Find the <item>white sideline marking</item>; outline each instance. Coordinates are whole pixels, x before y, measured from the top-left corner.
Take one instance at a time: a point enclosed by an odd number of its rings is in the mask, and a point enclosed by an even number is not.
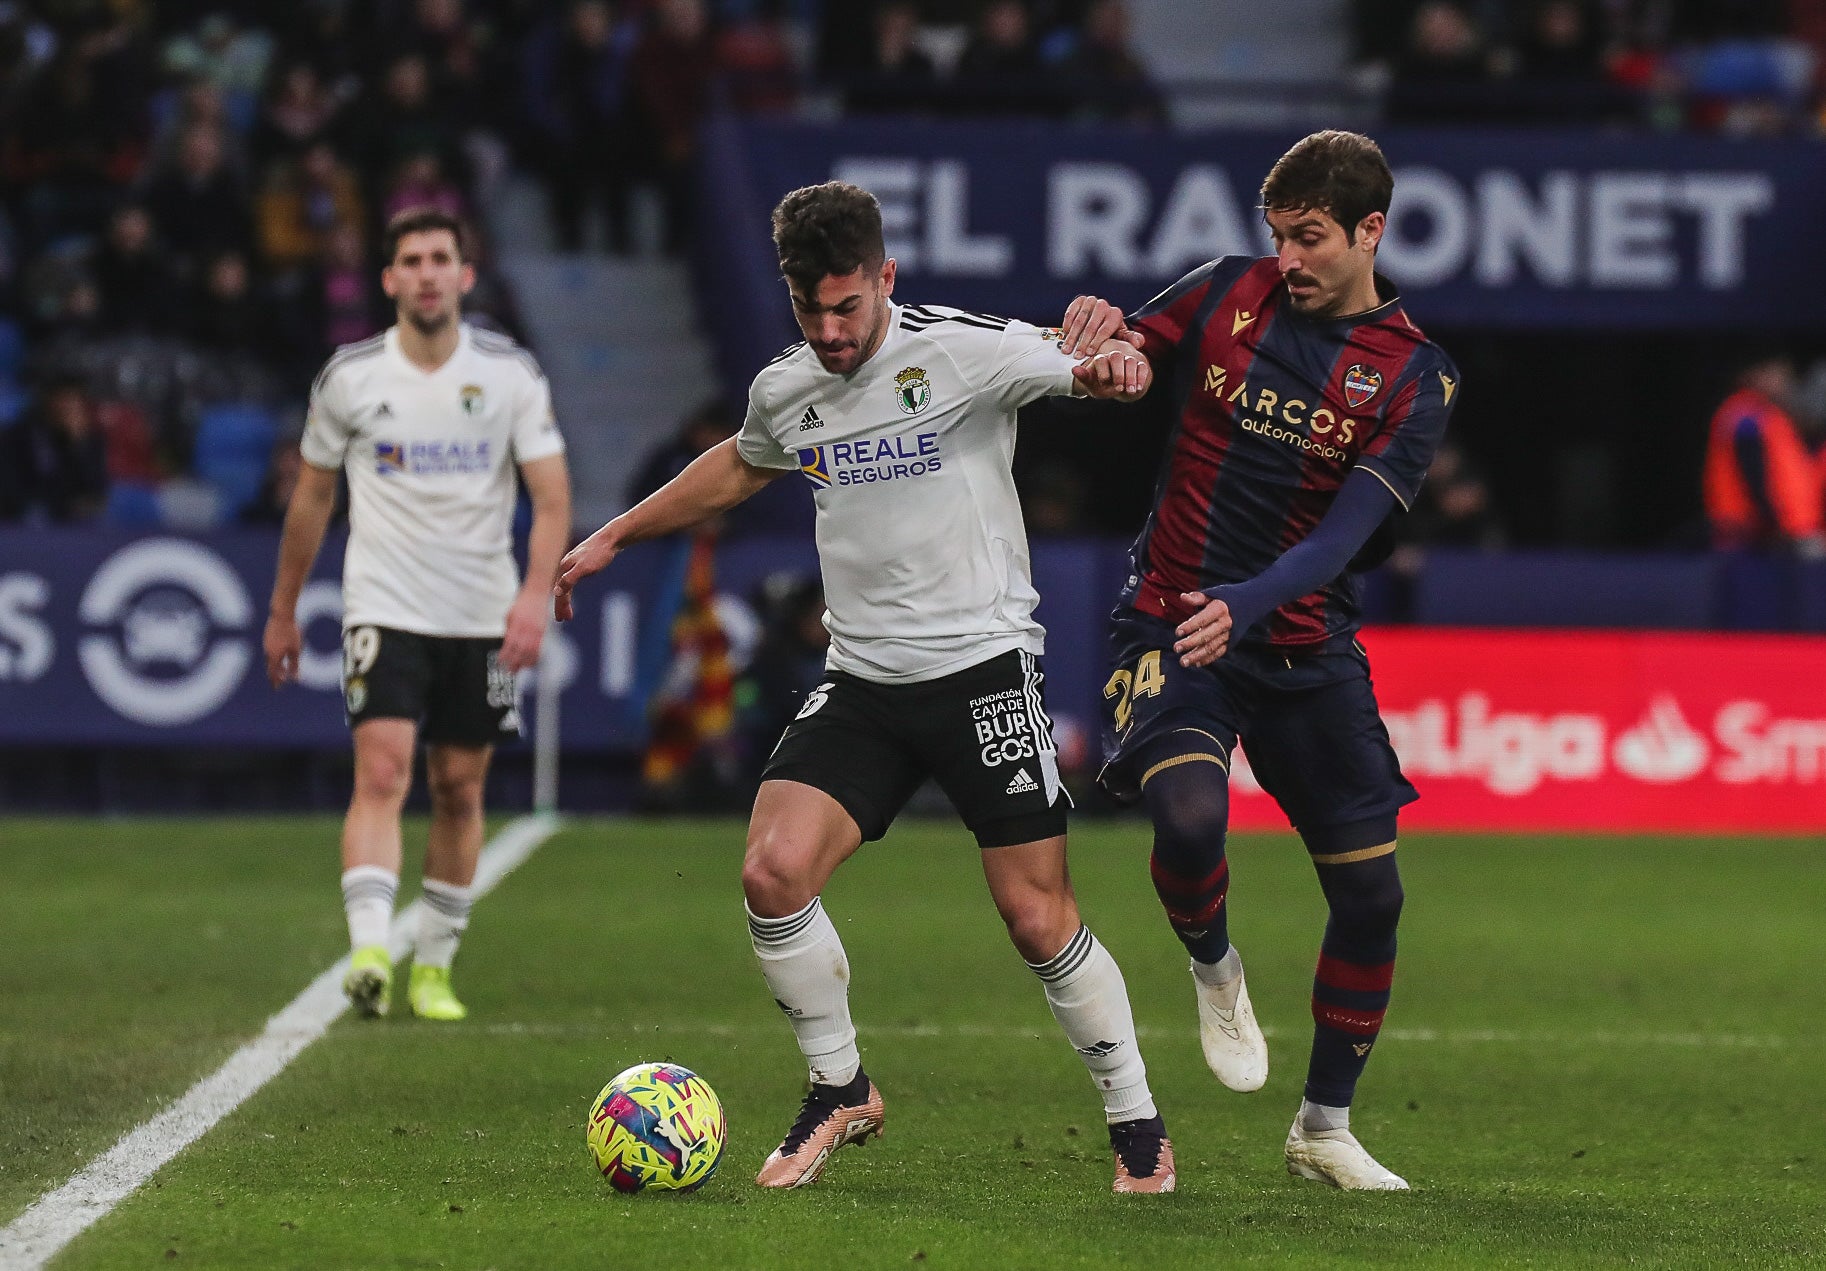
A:
[[[37,1271],[94,1222],[103,1217],[157,1171],[277,1075],[349,1008],[340,985],[349,960],[346,956],[320,975],[267,1023],[263,1033],[237,1050],[218,1070],[198,1082],[169,1107],[135,1129],[56,1190],[46,1194],[0,1231],[0,1271]],[[519,818],[504,828],[482,851],[473,885],[476,898],[487,893],[559,829],[559,818],[549,814]],[[415,901],[393,919],[388,944],[396,963],[411,949],[421,902]]]
[[[1791,1043],[1781,1035],[1684,1032],[1533,1032],[1493,1029],[1383,1028],[1379,1038],[1404,1043],[1543,1045],[1750,1049],[1782,1049]],[[475,1030],[492,1036],[589,1037],[666,1031],[724,1037],[780,1034],[779,1026],[756,1024],[738,1025],[715,1021],[668,1020],[663,1023],[634,1021],[604,1025],[507,1022],[490,1023]],[[941,1025],[856,1024],[860,1036],[911,1039],[973,1038],[1009,1040],[1055,1040],[1058,1034],[1045,1028],[958,1023]],[[1197,1027],[1165,1028],[1143,1025],[1136,1029],[1140,1040],[1195,1036]],[[1263,1026],[1265,1036],[1301,1040],[1310,1035],[1306,1030],[1280,1028]]]

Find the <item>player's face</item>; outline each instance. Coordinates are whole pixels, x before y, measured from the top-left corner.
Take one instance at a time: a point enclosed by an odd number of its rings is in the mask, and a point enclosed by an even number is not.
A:
[[[1385,219],[1381,213],[1372,213],[1349,233],[1327,211],[1310,209],[1271,210],[1266,214],[1290,302],[1296,311],[1315,318],[1342,315],[1374,306],[1374,253],[1382,233]]]
[[[865,266],[845,276],[826,275],[810,295],[801,291],[798,284],[788,282],[794,314],[803,335],[826,371],[846,375],[860,367],[879,348],[886,331],[889,297],[892,293],[897,263],[889,257],[878,270]]]
[[[392,262],[382,271],[383,288],[396,304],[400,319],[428,335],[444,328],[458,317],[462,299],[474,285],[474,268],[462,260],[455,237],[450,231],[439,229],[402,235]]]

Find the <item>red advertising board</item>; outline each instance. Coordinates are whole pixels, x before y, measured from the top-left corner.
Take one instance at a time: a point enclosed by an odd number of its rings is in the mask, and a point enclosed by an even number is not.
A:
[[[1708,634],[1502,631],[1388,628],[1365,634],[1377,695],[1404,770],[1422,797],[1401,815],[1405,828],[1826,832],[1826,638]],[[1233,784],[1233,823],[1245,827],[1285,827],[1286,821],[1243,763],[1237,762]]]

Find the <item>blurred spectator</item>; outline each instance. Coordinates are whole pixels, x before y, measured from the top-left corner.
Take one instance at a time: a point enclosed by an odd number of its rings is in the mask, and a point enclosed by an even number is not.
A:
[[[754,11],[720,26],[713,39],[713,58],[723,97],[723,104],[741,114],[783,114],[791,111],[798,101],[798,74],[786,18],[786,0],[760,0]]]
[[[1032,33],[1030,12],[1023,0],[989,0],[957,65],[952,90],[951,106],[958,113],[980,115],[1048,114],[1059,106],[1059,98],[1045,74]]]
[[[1794,363],[1784,355],[1766,353],[1745,367],[1735,389],[1713,415],[1703,477],[1706,512],[1716,547],[1785,548],[1812,558],[1826,554],[1821,466],[1812,446],[1791,412],[1798,380]]]
[[[94,519],[104,508],[108,490],[106,443],[94,405],[80,379],[59,379],[48,384],[36,402],[9,431],[0,435],[0,463],[11,475],[10,507],[0,510],[10,519],[43,517],[60,524]]]
[[[144,97],[130,29],[123,23],[66,32],[49,63],[28,82],[7,144],[6,175],[24,193],[20,206],[23,227],[32,247],[69,233],[99,232],[112,206],[118,187],[130,180],[142,154]]]
[[[368,262],[361,230],[353,225],[339,225],[327,236],[321,268],[322,352],[365,339],[384,328],[374,282],[375,272]]]
[[[318,140],[296,155],[274,165],[255,205],[261,255],[268,266],[283,273],[315,264],[321,258],[332,235],[345,226],[360,231],[364,223],[364,205],[356,175],[339,157],[327,141]]]
[[[474,99],[483,97],[481,36],[476,24],[471,22],[463,0],[413,0],[410,17],[404,27],[402,42],[406,48],[423,56],[433,79],[436,93],[440,98],[459,104],[460,109],[478,109],[480,103]]]
[[[1494,510],[1487,483],[1472,461],[1458,446],[1448,441],[1439,446],[1413,508],[1400,523],[1404,543],[1411,545],[1497,550],[1506,545],[1506,533]]]
[[[629,506],[639,502],[681,473],[696,458],[736,433],[738,425],[725,401],[717,399],[705,403],[686,417],[673,437],[649,454],[625,489]]]
[[[424,56],[410,52],[393,60],[386,68],[379,94],[371,94],[362,112],[358,132],[363,172],[372,181],[395,171],[401,162],[414,155],[429,153],[437,156],[447,172],[461,172],[457,165],[460,154],[453,117],[434,96],[432,79]]]
[[[245,256],[236,249],[219,252],[207,261],[194,307],[191,336],[201,347],[218,354],[237,354],[256,359],[269,359],[276,353],[271,308],[257,296]]]
[[[205,126],[217,130],[224,140],[224,162],[244,184],[246,175],[244,162],[223,93],[216,84],[206,79],[198,78],[185,83],[172,94],[165,94],[154,114],[159,123],[141,172],[142,179],[178,167],[185,137],[194,126]]]
[[[664,248],[670,255],[681,251],[688,235],[693,169],[701,123],[709,105],[711,46],[704,0],[659,0],[653,24],[634,52],[630,68],[634,135],[640,148],[637,169],[643,178],[657,182],[664,206]]]
[[[292,495],[296,488],[303,462],[298,440],[295,436],[280,439],[274,446],[267,475],[260,490],[241,512],[239,520],[242,525],[280,527],[283,523]]]
[[[806,694],[823,679],[830,636],[823,621],[826,604],[818,578],[776,574],[765,581],[757,599],[763,622],[763,637],[737,688],[738,728],[742,741],[743,771],[750,786],[758,784],[763,766],[785,730],[803,706]]]
[[[1028,531],[1033,537],[1054,537],[1085,533],[1086,528],[1086,487],[1083,478],[1069,465],[1055,461],[1042,464],[1024,485],[1023,514]]]
[[[288,161],[331,139],[344,100],[322,81],[315,67],[307,61],[291,61],[274,76],[272,86],[254,134],[253,149],[262,165]]]
[[[1060,68],[1068,83],[1068,91],[1077,112],[1097,120],[1143,124],[1162,124],[1166,117],[1162,100],[1145,67],[1130,47],[1130,14],[1125,0],[1094,0],[1085,17],[1082,38],[1076,50]]]
[[[251,245],[251,210],[238,180],[227,164],[224,133],[219,126],[199,121],[185,128],[174,165],[167,171],[154,173],[145,191],[145,200],[161,238],[191,266],[208,252],[223,249],[244,250]]]
[[[413,208],[434,208],[459,219],[468,220],[468,205],[462,189],[448,177],[438,155],[428,150],[408,155],[399,164],[394,172],[382,205],[382,220],[386,221],[403,211]]]
[[[193,32],[178,34],[166,44],[163,60],[166,71],[175,76],[208,80],[222,91],[238,124],[244,126],[252,121],[253,105],[264,82],[273,49],[272,36],[260,28],[241,26],[230,12],[218,10],[204,17]]]
[[[636,23],[618,23],[609,0],[575,0],[563,17],[550,19],[530,36],[524,52],[525,109],[535,141],[535,159],[545,176],[554,235],[561,250],[579,251],[586,242],[585,222],[593,204],[600,204],[605,219],[609,249],[619,254],[629,250],[629,207],[628,62],[639,33]]]
[[[1414,12],[1407,46],[1394,63],[1393,78],[1384,106],[1387,119],[1402,122],[1434,122],[1444,119],[1484,118],[1489,110],[1489,61],[1482,36],[1466,10],[1447,0],[1428,0]]]
[[[872,44],[867,47],[867,60],[853,68],[843,67],[836,74],[845,87],[846,107],[852,113],[878,114],[917,113],[932,109],[938,101],[939,81],[933,62],[918,46],[919,19],[917,7],[906,0],[891,0],[876,11]]]
[[[152,218],[143,205],[129,202],[115,210],[106,235],[92,259],[91,268],[99,293],[101,326],[115,333],[167,334],[181,311],[181,296],[177,280],[156,239]]]

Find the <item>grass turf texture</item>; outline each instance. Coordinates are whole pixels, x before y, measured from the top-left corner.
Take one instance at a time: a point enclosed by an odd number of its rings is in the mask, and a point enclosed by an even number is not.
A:
[[[57,1267],[873,1267],[1342,1266],[1817,1265],[1826,1255],[1826,1153],[1819,1132],[1821,997],[1815,956],[1826,855],[1818,841],[1417,837],[1402,846],[1409,900],[1394,1007],[1353,1123],[1373,1152],[1417,1186],[1411,1195],[1345,1195],[1285,1176],[1279,1149],[1304,1076],[1309,978],[1324,911],[1302,851],[1291,837],[1240,836],[1233,846],[1232,924],[1271,1043],[1268,1089],[1243,1097],[1219,1088],[1199,1059],[1189,976],[1147,884],[1142,825],[1083,825],[1074,837],[1074,871],[1085,915],[1123,965],[1181,1170],[1178,1196],[1117,1199],[1095,1094],[993,916],[967,836],[948,824],[909,824],[847,865],[825,895],[851,956],[865,1064],[888,1098],[886,1139],[840,1155],[816,1189],[762,1194],[749,1180],[796,1111],[804,1069],[751,961],[736,885],[741,829],[730,823],[573,824],[479,906],[456,973],[472,1016],[459,1026],[344,1019],[282,1075],[67,1250]],[[219,1062],[342,949],[330,822],[10,822],[0,826],[0,1168],[2,1221]],[[732,1134],[719,1176],[693,1196],[616,1196],[587,1164],[581,1121],[598,1086],[628,1063],[666,1057],[703,1072],[729,1108]]]

